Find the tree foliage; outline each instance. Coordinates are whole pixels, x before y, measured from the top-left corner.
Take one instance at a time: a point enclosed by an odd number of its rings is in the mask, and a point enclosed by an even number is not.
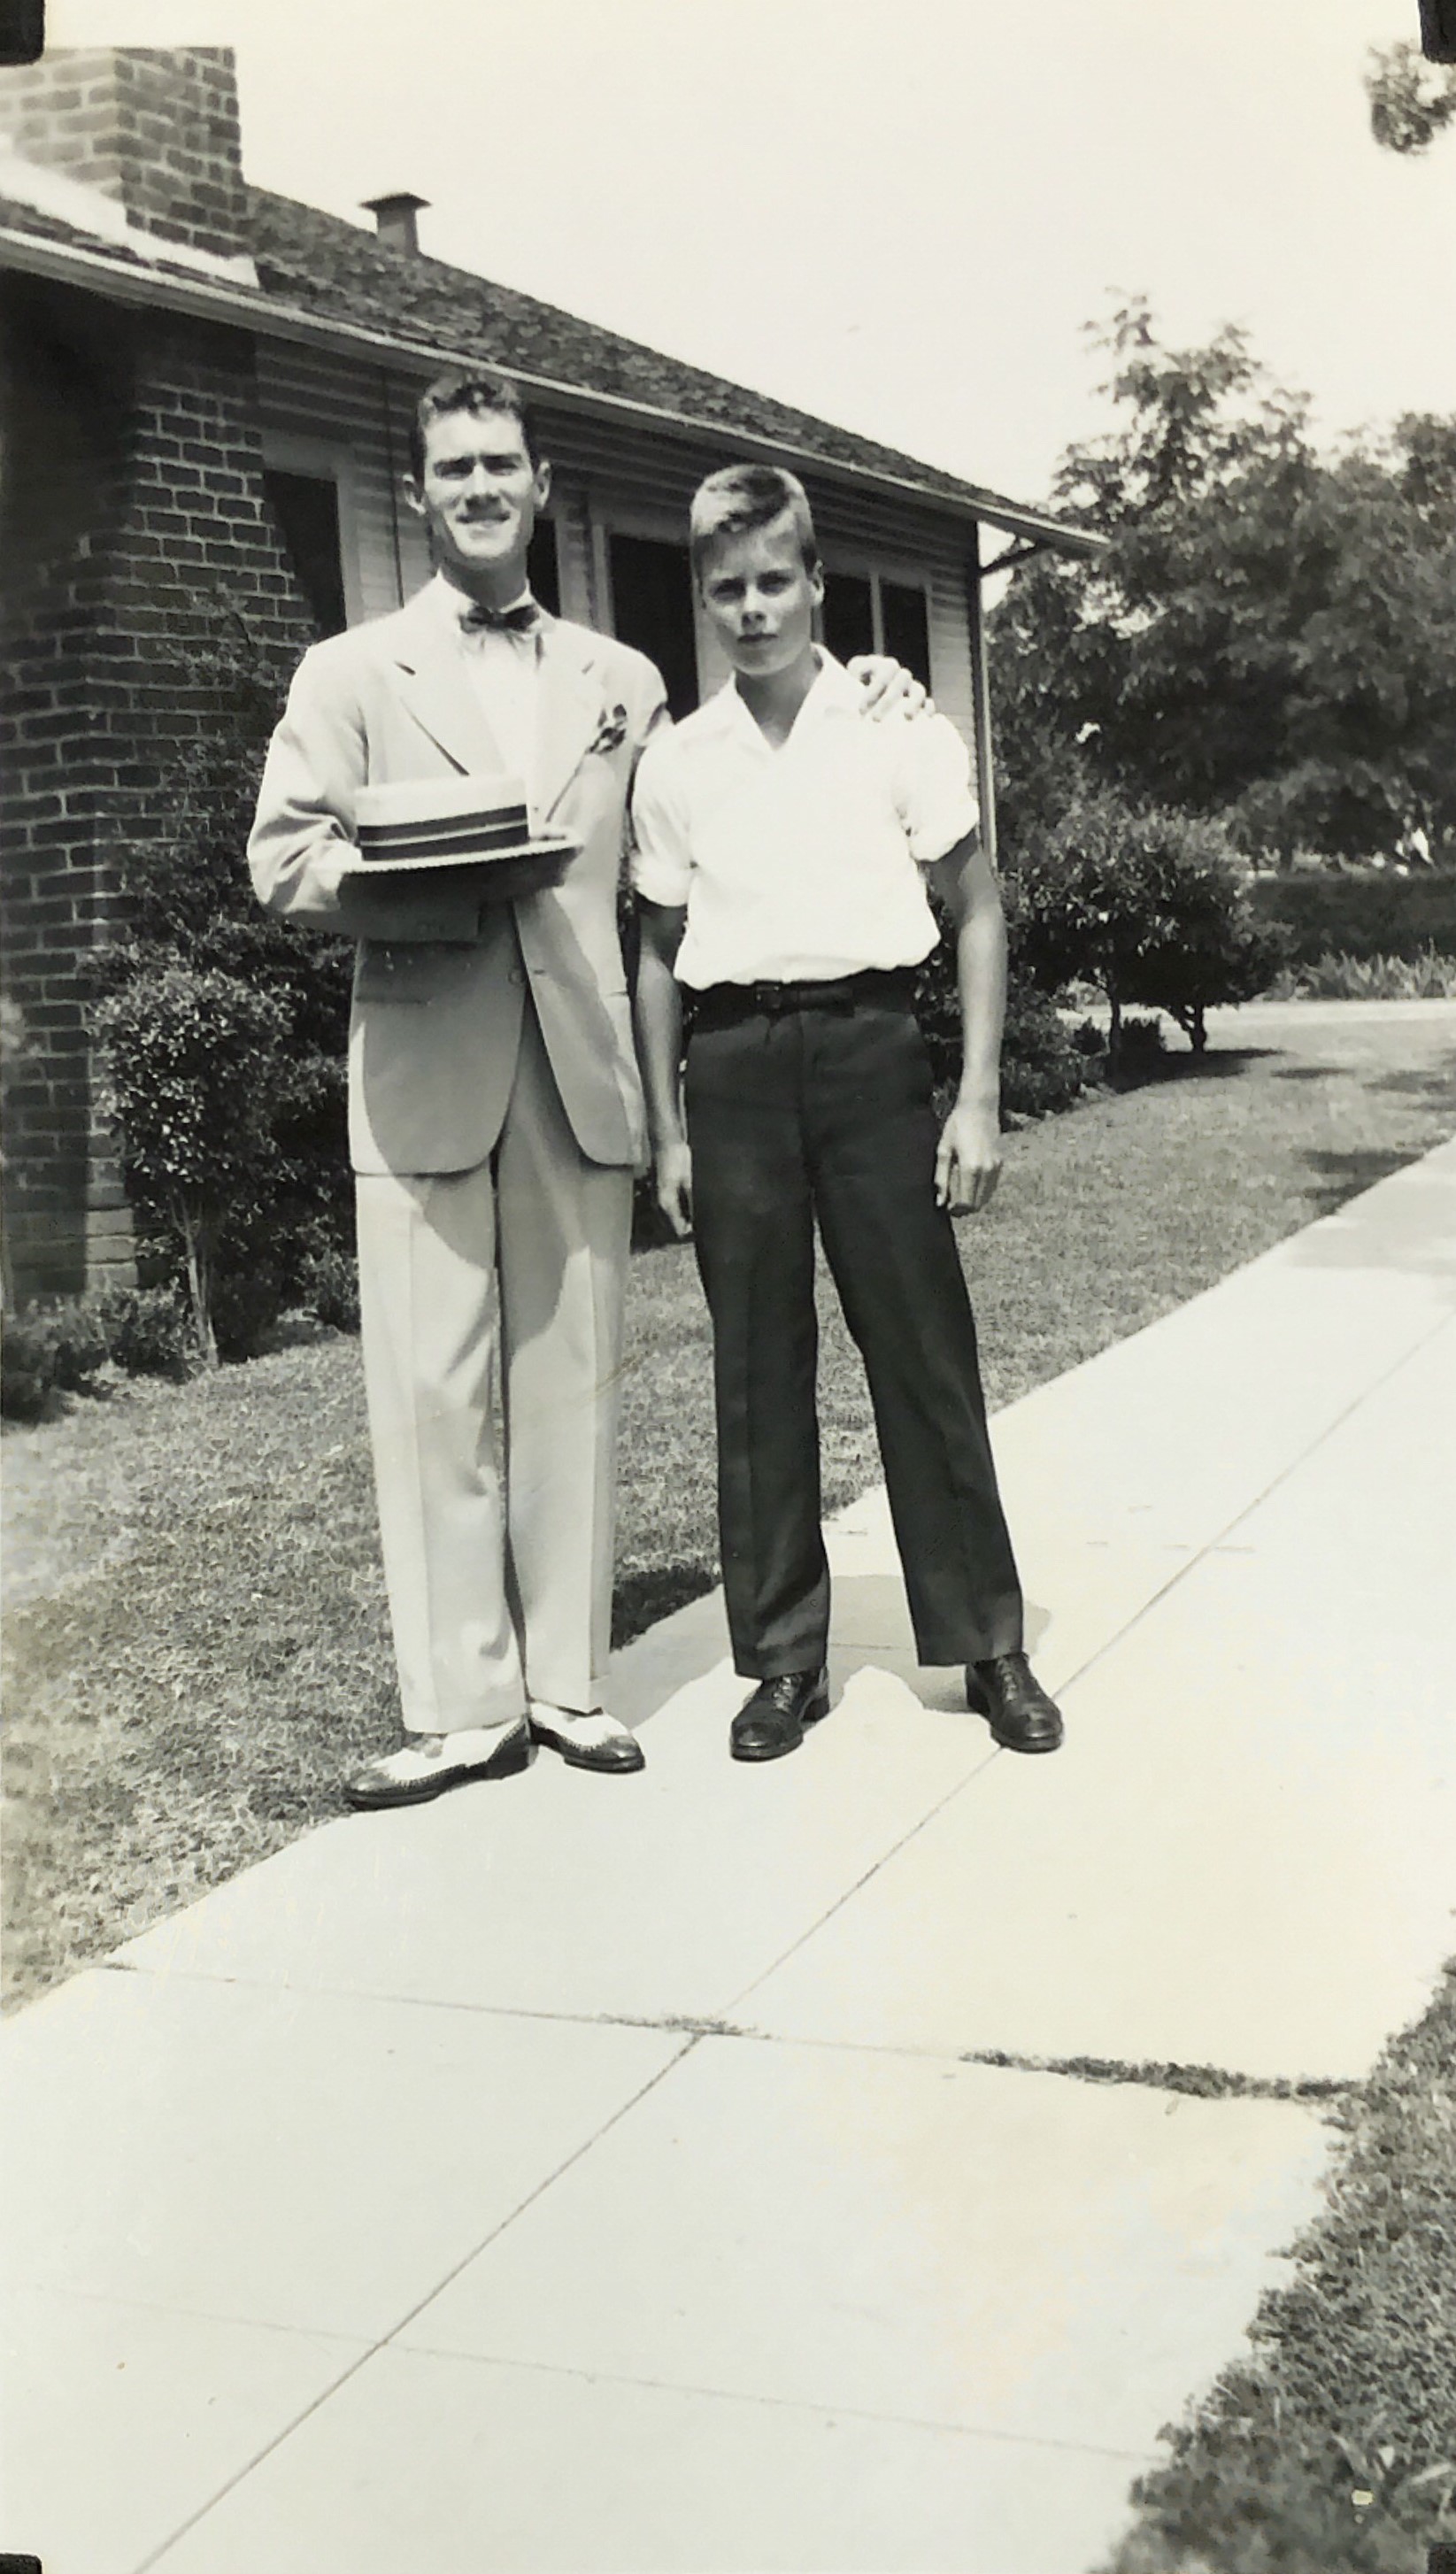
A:
[[[1110,357],[1111,430],[1066,451],[1054,496],[1068,517],[1108,538],[1107,551],[1089,564],[1048,556],[1019,576],[993,619],[992,662],[1009,856],[1080,794],[1110,787],[1131,801],[1181,807],[1224,821],[1243,848],[1288,857],[1299,846],[1356,857],[1418,844],[1456,848],[1456,419],[1416,416],[1328,461],[1315,452],[1304,400],[1273,384],[1233,327],[1199,350],[1166,349],[1144,302],[1130,302],[1097,335]]]
[[[1388,46],[1371,48],[1365,78],[1371,128],[1376,141],[1384,148],[1407,157],[1425,152],[1440,130],[1456,119],[1456,66],[1439,66],[1425,59],[1418,43],[1402,39]]]

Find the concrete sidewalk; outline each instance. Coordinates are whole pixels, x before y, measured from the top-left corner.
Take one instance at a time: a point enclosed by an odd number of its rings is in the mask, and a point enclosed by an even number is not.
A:
[[[1289,2085],[1362,2076],[1386,2035],[1418,2014],[1456,1934],[1451,1529],[1456,1523],[1456,1144],[1399,1174],[1167,1318],[1000,1414],[993,1427],[1032,1603],[1037,1667],[1065,1702],[1068,1745],[1050,1762],[995,1754],[950,1674],[915,1671],[882,1499],[872,1493],[834,1525],[836,1710],[795,1759],[761,1770],[728,1764],[726,1727],[737,1699],[716,1598],[682,1613],[619,1657],[614,1705],[648,1727],[645,1775],[602,1782],[542,1757],[525,1777],[401,1815],[333,1822],[73,1980],[8,2028],[8,2495],[0,2546],[40,2552],[48,2574],[484,2574],[484,2569],[1089,2574],[1127,2519],[1127,2490],[1167,2422],[1229,2357],[1317,2193],[1330,2131]],[[1223,2068],[1225,2096],[1196,2098],[1166,2080],[1170,2066]]]

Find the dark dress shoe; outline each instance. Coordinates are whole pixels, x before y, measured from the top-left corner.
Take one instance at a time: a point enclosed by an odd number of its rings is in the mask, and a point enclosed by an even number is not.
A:
[[[645,1754],[631,1731],[600,1710],[580,1715],[533,1703],[530,1718],[533,1738],[557,1751],[568,1766],[601,1773],[624,1774],[639,1772],[645,1767]]]
[[[972,1711],[987,1716],[994,1740],[1004,1748],[1027,1754],[1055,1751],[1063,1740],[1063,1722],[1059,1710],[1033,1676],[1025,1653],[1017,1652],[978,1662],[966,1668],[967,1703]]]
[[[730,1732],[730,1755],[737,1761],[764,1762],[782,1757],[800,1747],[805,1727],[820,1720],[828,1711],[827,1671],[822,1667],[815,1671],[791,1673],[763,1680],[732,1721]]]

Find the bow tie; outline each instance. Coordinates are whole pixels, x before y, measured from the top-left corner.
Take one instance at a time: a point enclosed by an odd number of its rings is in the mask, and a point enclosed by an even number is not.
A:
[[[537,603],[527,598],[509,609],[502,610],[481,604],[472,604],[461,617],[461,630],[466,634],[490,633],[526,637],[534,635],[540,626],[542,613]]]

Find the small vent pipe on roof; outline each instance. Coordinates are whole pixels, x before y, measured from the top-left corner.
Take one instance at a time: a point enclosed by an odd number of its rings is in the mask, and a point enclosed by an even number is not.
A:
[[[418,213],[431,202],[410,192],[396,192],[363,202],[366,209],[374,214],[380,240],[392,249],[410,255],[418,255]]]

